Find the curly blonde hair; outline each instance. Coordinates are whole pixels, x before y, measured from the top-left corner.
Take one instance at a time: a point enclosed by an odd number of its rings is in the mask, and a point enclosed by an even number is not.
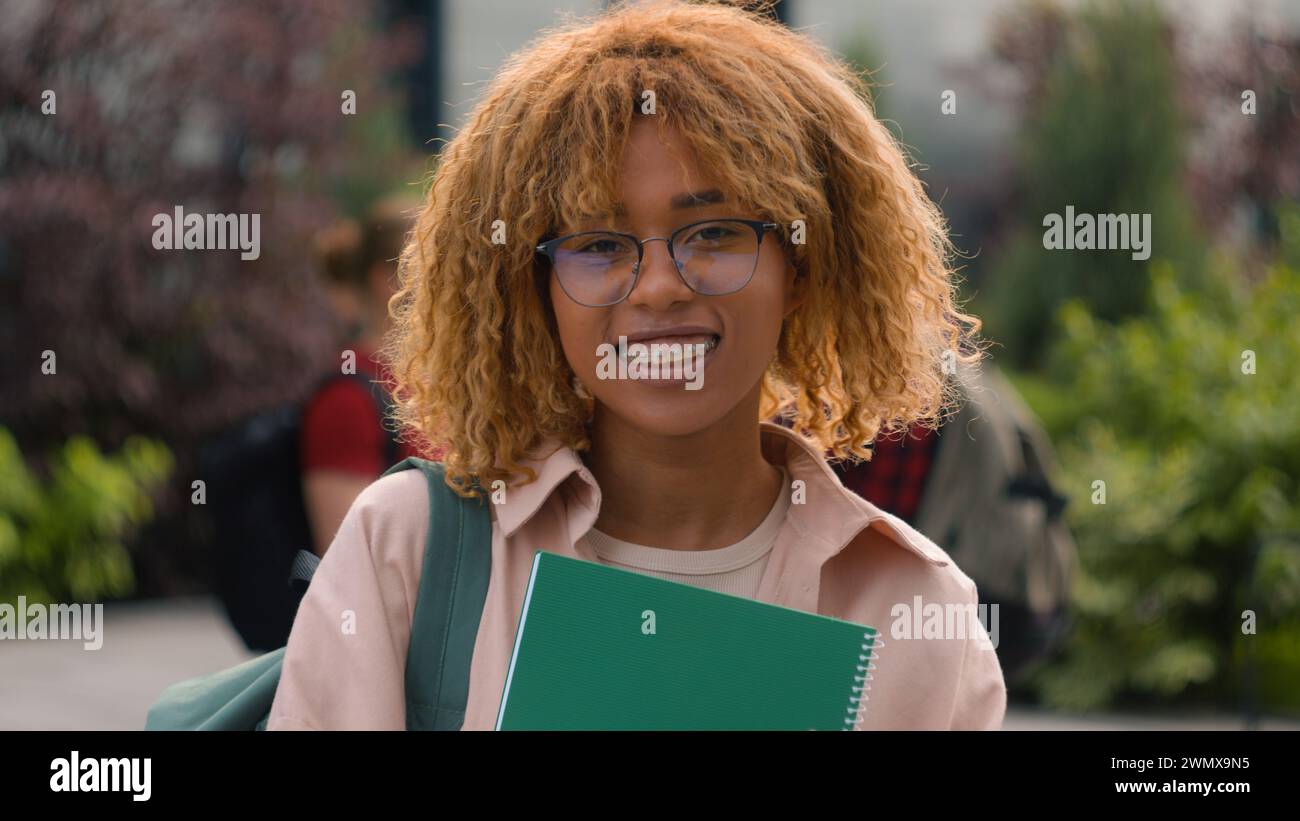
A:
[[[623,146],[650,90],[660,129],[674,127],[735,200],[755,204],[766,221],[806,225],[807,242],[789,245],[804,294],[804,303],[788,317],[762,386],[761,419],[780,414],[834,458],[865,458],[877,432],[936,423],[952,399],[949,364],[973,362],[980,354],[973,340],[980,323],[957,307],[947,228],[894,138],[873,114],[867,85],[857,73],[817,44],[752,11],[725,4],[655,0],[616,7],[591,20],[568,20],[507,60],[459,133],[444,147],[419,218],[403,251],[400,289],[390,305],[395,323],[384,353],[393,375],[397,422],[443,449],[448,484],[466,496],[498,479],[534,481],[535,473],[519,463],[549,440],[584,451],[592,400],[578,387],[560,346],[536,243],[580,219],[615,213]]]

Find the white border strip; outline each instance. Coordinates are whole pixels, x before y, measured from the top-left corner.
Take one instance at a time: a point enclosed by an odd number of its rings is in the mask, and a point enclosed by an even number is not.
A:
[[[524,603],[522,609],[521,617],[513,650],[495,728],[496,731],[500,731],[511,686],[513,675],[524,633],[525,625],[543,551],[539,550],[535,556]]]

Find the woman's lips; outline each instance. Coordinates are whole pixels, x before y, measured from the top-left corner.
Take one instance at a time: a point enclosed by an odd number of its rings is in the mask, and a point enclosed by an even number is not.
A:
[[[675,345],[679,346],[696,345],[705,345],[711,348],[719,337],[715,334],[663,336],[635,340],[629,337],[627,339],[627,347],[630,348],[634,345],[642,345],[648,347],[655,345]]]
[[[720,336],[719,332],[710,326],[679,325],[656,328],[645,328],[641,330],[618,335],[626,338],[629,345],[638,342],[642,343],[665,340],[682,342],[686,338],[700,338],[700,340],[715,336]]]

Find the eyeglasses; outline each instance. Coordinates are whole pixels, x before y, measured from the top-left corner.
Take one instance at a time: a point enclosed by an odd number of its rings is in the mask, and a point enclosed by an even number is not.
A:
[[[576,303],[590,307],[606,307],[619,303],[631,294],[639,277],[646,243],[657,240],[665,241],[679,277],[695,293],[707,296],[721,296],[738,292],[748,284],[756,269],[760,245],[765,233],[780,228],[777,223],[739,219],[720,219],[692,223],[678,228],[668,237],[651,237],[641,240],[634,235],[610,231],[591,231],[556,238],[537,245],[536,250],[549,258],[562,290]]]

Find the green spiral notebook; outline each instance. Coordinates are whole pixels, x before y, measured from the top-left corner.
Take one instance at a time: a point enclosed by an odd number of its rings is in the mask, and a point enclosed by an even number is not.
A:
[[[497,729],[668,730],[853,730],[879,638],[871,627],[681,584],[539,550],[535,557],[497,718]]]

